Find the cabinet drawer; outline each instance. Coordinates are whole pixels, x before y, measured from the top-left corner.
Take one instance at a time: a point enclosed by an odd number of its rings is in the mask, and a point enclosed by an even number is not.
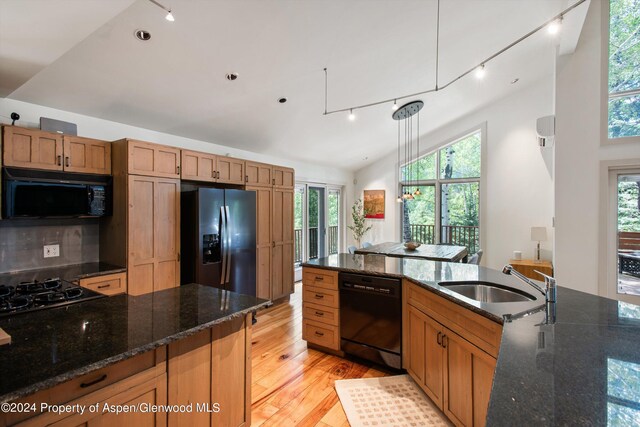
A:
[[[303,281],[304,285],[306,285],[328,289],[338,289],[338,272],[334,271],[319,269],[314,269],[305,267],[303,270]]]
[[[303,285],[303,302],[306,303],[312,302],[311,303],[333,308],[339,308],[338,290],[331,290],[309,286]]]
[[[328,325],[339,326],[339,309],[305,302],[303,305],[303,315],[304,319],[316,321],[328,324]]]
[[[303,321],[303,339],[311,343],[334,350],[340,350],[340,340],[338,327],[325,324],[305,319]]]
[[[83,279],[79,281],[80,286],[105,295],[114,295],[124,293],[126,293],[127,289],[126,273],[118,273]]]
[[[407,302],[472,343],[494,357],[497,357],[501,339],[502,325],[486,318],[433,293],[405,280],[405,289]]]

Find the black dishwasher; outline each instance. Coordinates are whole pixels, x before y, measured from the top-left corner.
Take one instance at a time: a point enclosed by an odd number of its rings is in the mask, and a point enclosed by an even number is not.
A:
[[[401,346],[402,326],[401,303],[401,280],[395,279],[347,273],[339,273],[341,350],[346,353],[397,369],[401,369]]]

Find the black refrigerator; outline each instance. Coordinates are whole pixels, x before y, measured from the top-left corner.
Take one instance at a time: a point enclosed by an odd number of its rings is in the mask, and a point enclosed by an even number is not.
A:
[[[249,295],[256,296],[256,203],[255,192],[231,189],[206,188],[184,183],[181,190],[181,284],[197,283]]]

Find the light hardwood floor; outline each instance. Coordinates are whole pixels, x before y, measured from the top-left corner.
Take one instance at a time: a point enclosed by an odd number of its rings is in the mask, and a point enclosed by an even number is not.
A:
[[[327,427],[350,426],[334,388],[334,380],[368,377],[378,377],[389,375],[375,367],[354,362],[311,349],[307,349],[306,342],[302,340],[302,321],[301,282],[295,284],[295,293],[291,295],[289,303],[283,303],[257,314],[258,323],[253,326],[252,347],[252,426],[318,426]]]

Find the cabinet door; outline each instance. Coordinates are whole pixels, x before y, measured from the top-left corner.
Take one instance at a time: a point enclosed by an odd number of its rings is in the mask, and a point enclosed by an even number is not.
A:
[[[293,257],[293,191],[273,188],[272,234],[272,298],[277,299],[293,292],[293,276],[294,272]]]
[[[272,166],[270,165],[261,163],[246,161],[245,164],[245,180],[247,185],[256,186],[263,186],[272,187]]]
[[[62,170],[62,156],[63,150],[62,135],[11,126],[3,126],[3,165],[27,168],[32,168],[50,170]]]
[[[194,412],[173,412],[168,415],[169,425],[174,426],[190,425],[195,426],[209,426],[210,416],[208,412],[195,410],[196,402],[201,404],[210,402],[211,392],[211,382],[207,379],[210,375],[212,358],[211,347],[211,330],[207,329],[191,336],[169,344],[168,349],[168,405],[186,405],[192,403],[194,407]]]
[[[221,411],[211,413],[211,426],[227,426],[231,427],[250,426],[251,404],[251,314],[245,317],[238,318],[216,325],[212,328],[211,395],[211,402],[218,403]]]
[[[444,366],[443,349],[440,344],[442,335],[441,325],[414,307],[409,305],[407,321],[409,343],[407,347],[409,353],[407,360],[408,364],[407,369],[409,373],[438,407],[442,407]]]
[[[280,188],[293,189],[295,185],[295,180],[294,169],[288,168],[273,166],[273,179],[272,181],[274,186]]]
[[[140,141],[128,140],[128,170],[129,174],[172,178],[176,178],[180,176],[180,150],[176,148]]]
[[[181,150],[181,178],[185,180],[208,182],[215,182],[216,155],[208,154],[185,150]]]
[[[271,266],[271,251],[272,247],[271,230],[272,198],[272,189],[267,187],[247,187],[247,190],[255,191],[256,195],[256,219],[257,223],[256,238],[257,260],[257,297],[267,299],[271,299],[271,275],[272,271]]]
[[[175,179],[156,179],[156,186],[154,196],[154,220],[153,229],[154,233],[155,277],[153,290],[156,291],[179,286],[180,272],[179,252],[180,244],[180,181]]]
[[[445,395],[443,411],[451,419],[457,420],[460,425],[471,426],[473,421],[472,394],[472,352],[467,342],[456,334],[446,329],[446,334],[444,344],[446,351],[446,355],[447,371],[445,381]]]
[[[111,175],[111,144],[110,142],[72,136],[63,136],[64,171],[75,172]]]
[[[236,184],[241,185],[245,184],[245,164],[244,160],[234,159],[236,158],[217,156],[217,181],[220,183]]]
[[[180,181],[176,180],[130,175],[129,179],[128,248],[128,289],[130,294],[137,295],[173,287],[179,285],[179,266],[178,255],[179,251],[180,191]]]

